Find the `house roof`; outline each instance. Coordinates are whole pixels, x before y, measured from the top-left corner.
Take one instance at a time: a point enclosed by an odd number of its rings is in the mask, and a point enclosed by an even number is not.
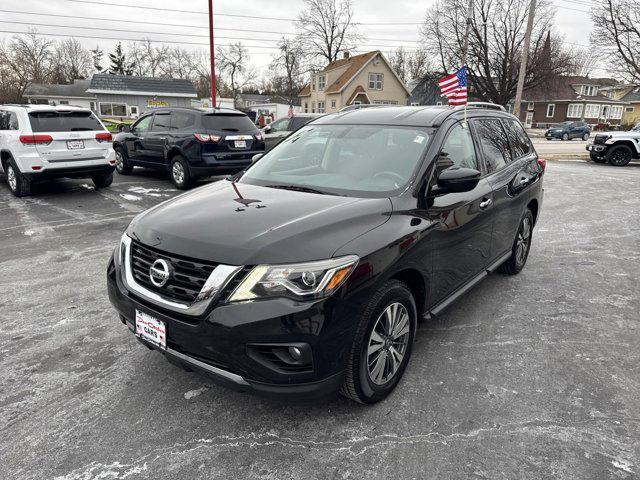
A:
[[[148,95],[170,96],[196,98],[197,94],[191,80],[185,79],[163,78],[119,75],[101,74],[94,74],[91,80],[88,92],[93,93],[137,94]]]
[[[346,103],[351,104],[355,99],[357,95],[362,93],[363,94],[367,95],[365,89],[360,85],[358,85],[354,90]]]
[[[298,95],[298,96],[302,97],[303,96],[310,96],[311,94],[311,89],[309,84],[307,84],[301,89]]]
[[[522,100],[532,102],[559,101],[605,101],[609,103],[625,103],[621,101],[610,99],[603,95],[589,96],[577,93],[572,85],[598,85],[603,87],[615,84],[615,80],[607,78],[592,78],[581,76],[558,76],[548,82],[535,88],[526,90]]]
[[[25,90],[24,95],[26,97],[57,97],[80,98],[95,98],[95,95],[87,92],[90,82],[89,80],[77,79],[71,84],[66,85],[62,84],[45,84],[33,83],[28,85]]]
[[[620,99],[621,101],[626,102],[640,102],[640,85],[638,85]]]

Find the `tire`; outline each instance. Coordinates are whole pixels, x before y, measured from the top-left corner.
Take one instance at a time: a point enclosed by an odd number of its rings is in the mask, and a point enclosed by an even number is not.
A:
[[[563,132],[562,139],[564,141],[566,141],[570,140],[569,134],[565,132],[564,134]]]
[[[11,157],[5,165],[5,173],[8,185],[13,195],[19,197],[27,196],[31,194],[31,188],[32,184],[30,180],[21,173],[14,160]]]
[[[607,162],[606,158],[597,156],[592,153],[590,153],[590,160],[596,163],[602,164]]]
[[[176,155],[171,161],[169,174],[170,173],[171,180],[175,187],[181,190],[186,190],[190,188],[193,182],[193,179],[188,165],[185,159],[180,155]]]
[[[619,167],[626,166],[631,161],[633,154],[631,148],[626,145],[616,145],[609,149],[606,155],[606,160],[610,165]]]
[[[116,170],[119,174],[123,175],[127,175],[131,174],[133,170],[133,166],[130,162],[126,153],[121,147],[115,147],[116,163]]]
[[[386,398],[394,389],[402,377],[409,360],[417,326],[417,311],[414,298],[406,284],[396,280],[392,280],[382,285],[373,295],[358,318],[355,336],[349,357],[344,382],[339,392],[344,396],[362,404],[373,404]],[[396,312],[396,342],[391,341],[393,334],[385,338],[384,332],[389,329],[385,312]],[[394,352],[401,356],[400,363]],[[376,349],[369,354],[370,347]]]
[[[106,174],[92,177],[92,180],[94,184],[96,189],[106,188],[110,186],[112,184],[113,180],[113,173],[110,173]]]
[[[499,272],[511,275],[518,274],[525,266],[528,256],[530,250],[534,223],[533,215],[530,209],[527,208],[521,219],[512,248],[512,253],[508,260],[498,267]]]
[[[590,134],[589,133],[585,133],[582,137],[583,142],[584,141],[588,141],[588,140],[590,136]]]

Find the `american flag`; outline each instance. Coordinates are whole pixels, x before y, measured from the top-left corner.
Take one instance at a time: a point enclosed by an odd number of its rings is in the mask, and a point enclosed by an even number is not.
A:
[[[467,101],[467,74],[466,67],[463,67],[455,73],[444,77],[438,80],[438,84],[441,91],[442,95],[448,98],[448,105],[466,105]]]

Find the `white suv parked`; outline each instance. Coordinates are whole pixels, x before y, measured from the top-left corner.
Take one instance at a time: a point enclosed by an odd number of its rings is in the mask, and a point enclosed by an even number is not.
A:
[[[0,105],[0,164],[13,194],[17,196],[30,195],[32,182],[58,177],[81,178],[91,178],[96,188],[108,187],[112,183],[115,166],[115,155],[112,145],[112,137],[103,124],[89,109],[62,105],[58,106],[40,105]]]

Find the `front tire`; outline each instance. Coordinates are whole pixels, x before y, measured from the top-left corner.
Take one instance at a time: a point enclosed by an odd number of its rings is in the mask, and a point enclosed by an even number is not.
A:
[[[565,141],[571,140],[570,139],[569,135],[568,133],[564,133],[562,136],[562,140]]]
[[[177,155],[171,160],[170,171],[171,180],[175,187],[181,190],[186,190],[191,187],[193,180],[189,167],[185,159],[181,155]]]
[[[584,141],[588,141],[590,135],[588,134],[590,133],[586,133],[582,136],[582,140]]]
[[[391,393],[401,379],[410,357],[417,327],[417,311],[414,298],[406,284],[396,280],[392,280],[382,285],[374,294],[363,310],[358,320],[357,328],[349,358],[344,382],[340,392],[344,396],[362,404],[371,404],[381,401]]]
[[[116,164],[116,170],[119,174],[123,175],[127,175],[131,174],[133,170],[133,166],[130,162],[127,155],[121,147],[117,147],[113,150],[115,150]]]
[[[31,194],[31,181],[21,173],[14,160],[11,157],[5,165],[5,172],[8,186],[14,196],[19,197],[27,196]]]
[[[626,166],[631,161],[633,154],[631,148],[626,145],[616,145],[609,150],[606,155],[606,159],[610,165],[619,167]]]
[[[527,208],[521,220],[512,248],[512,253],[510,258],[497,268],[499,272],[512,275],[518,274],[524,267],[528,258],[531,245],[534,221],[532,211]]]
[[[607,162],[606,158],[597,156],[592,153],[590,153],[590,160],[596,163],[602,164]]]

